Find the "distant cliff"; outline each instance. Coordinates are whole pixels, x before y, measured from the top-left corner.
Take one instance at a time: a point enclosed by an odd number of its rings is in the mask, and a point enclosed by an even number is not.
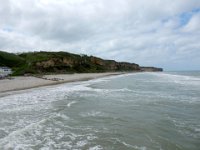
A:
[[[35,74],[39,74],[60,73],[74,73],[105,72],[126,71],[162,71],[162,69],[153,67],[140,67],[138,64],[125,62],[117,62],[113,60],[105,60],[97,57],[84,55],[79,55],[66,52],[46,52],[42,51],[40,52],[32,52],[19,54],[15,54],[3,52],[0,52],[0,66],[6,66],[11,67],[14,71],[14,75]]]
[[[140,67],[141,71],[155,72],[162,72],[164,70],[162,68],[150,67]]]

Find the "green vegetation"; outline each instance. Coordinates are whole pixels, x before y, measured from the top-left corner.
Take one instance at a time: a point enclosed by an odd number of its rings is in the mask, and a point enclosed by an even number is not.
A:
[[[15,54],[5,52],[1,51],[0,52],[0,64],[1,66],[5,66],[13,68],[18,67],[24,64],[25,62],[25,60],[19,56]]]
[[[103,59],[91,56],[83,55],[79,55],[66,52],[47,52],[43,51],[39,52],[33,52],[18,54],[14,54],[0,51],[0,66],[6,66],[12,68],[14,72],[13,75],[35,74],[68,73],[76,73],[74,72],[81,73],[97,72],[116,71],[133,71],[140,70],[139,65],[135,64],[127,63],[123,63],[117,62],[113,60],[103,60]]]

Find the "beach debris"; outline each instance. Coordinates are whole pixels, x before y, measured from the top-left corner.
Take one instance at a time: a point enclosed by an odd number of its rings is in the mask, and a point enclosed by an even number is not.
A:
[[[46,80],[57,81],[63,81],[65,79],[59,78],[54,78],[56,77],[52,78],[48,78],[44,76],[38,75],[40,76],[36,76],[36,74],[34,77]]]

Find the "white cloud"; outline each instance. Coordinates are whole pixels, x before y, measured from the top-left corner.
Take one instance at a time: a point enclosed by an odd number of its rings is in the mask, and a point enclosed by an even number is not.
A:
[[[199,31],[200,16],[199,13],[200,1],[198,0],[145,0],[88,0],[17,0],[0,0],[0,49],[13,52],[40,50],[65,50],[77,53],[85,53],[91,55],[95,55],[109,59],[115,59],[121,61],[129,61],[139,63],[142,65],[150,65],[163,66],[169,69],[175,68],[180,69],[189,69],[184,67],[184,64],[188,63],[192,64],[196,63],[200,65],[199,56],[200,58],[198,39],[200,38]],[[185,19],[183,14],[192,14],[188,21],[186,19],[186,24],[181,23],[181,19]],[[194,61],[190,61],[192,56]]]
[[[200,13],[195,14],[193,17],[192,17],[188,23],[184,28],[183,30],[186,32],[199,32],[200,30]]]

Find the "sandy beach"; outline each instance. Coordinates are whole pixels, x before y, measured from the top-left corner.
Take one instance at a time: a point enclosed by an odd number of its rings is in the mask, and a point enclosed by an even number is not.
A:
[[[26,76],[15,77],[12,79],[11,80],[9,79],[0,80],[0,96],[7,92],[13,91],[17,91],[22,90],[33,88],[52,85],[65,83],[70,82],[81,81],[93,79],[107,76],[123,74],[118,72],[117,72],[114,72],[110,73],[91,73],[73,74],[67,74],[51,75],[47,75],[40,77],[35,77],[31,76],[25,77]]]

